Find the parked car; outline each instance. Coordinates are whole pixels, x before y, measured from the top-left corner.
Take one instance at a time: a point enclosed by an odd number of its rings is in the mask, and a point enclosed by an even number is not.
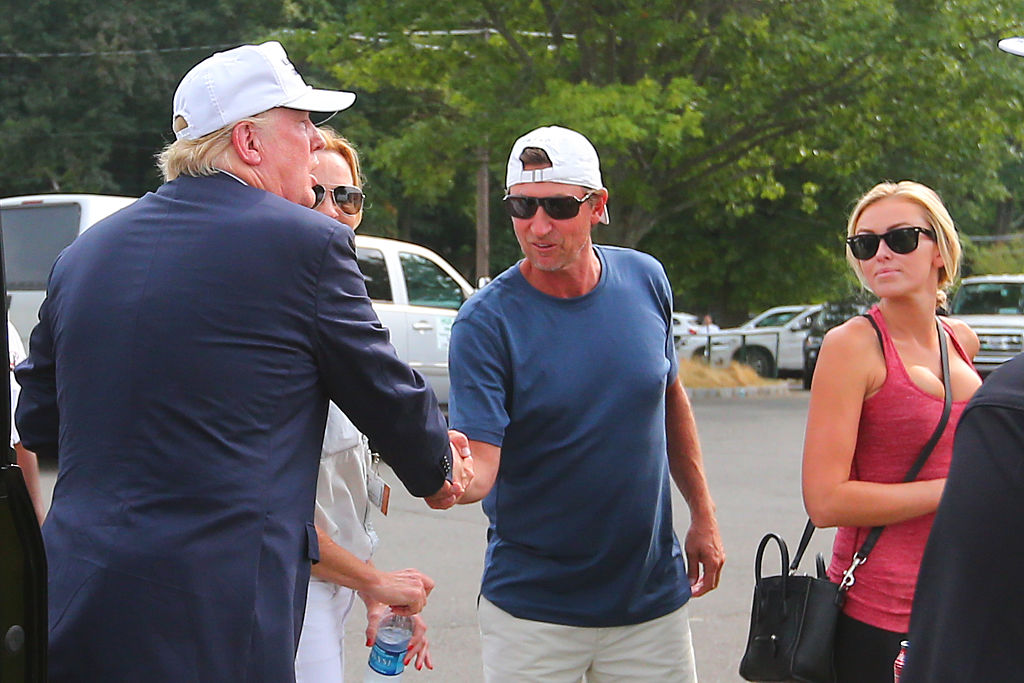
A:
[[[817,313],[813,315],[809,328],[803,342],[802,354],[803,358],[803,389],[810,389],[818,355],[823,338],[826,332],[854,316],[865,312],[870,308],[868,304],[857,302],[834,302],[824,304]]]
[[[965,277],[949,305],[950,316],[965,321],[979,337],[980,349],[974,360],[974,365],[982,376],[987,375],[1024,349],[1024,275],[1019,274],[989,275]]]
[[[455,268],[433,251],[421,246],[396,240],[356,234],[355,242],[359,266],[366,280],[367,291],[380,320],[391,332],[391,340],[401,358],[424,376],[431,385],[440,403],[447,405],[449,392],[448,352],[451,330],[458,309],[475,291]]]
[[[802,344],[810,323],[811,317],[820,309],[819,305],[802,304],[773,307],[757,315],[739,327],[725,329],[710,334],[698,334],[685,339],[677,347],[677,354],[681,357],[689,357],[708,360],[713,366],[725,366],[731,361],[743,362],[751,366],[762,376],[798,376],[803,372]]]
[[[699,320],[697,316],[689,313],[681,312],[675,312],[672,314],[673,322],[673,332],[674,344],[678,347],[682,340],[687,337],[698,333],[698,328]]]
[[[399,357],[422,374],[431,385],[440,403],[447,404],[449,389],[447,354],[451,328],[458,308],[475,291],[455,268],[433,251],[411,243],[357,234],[355,241],[357,256],[374,309],[384,326],[388,328]],[[132,203],[135,198],[94,195],[51,194],[0,199],[8,286],[11,296],[10,319],[26,341],[38,318],[38,309],[43,300],[49,271],[60,252],[82,232],[99,220]]]

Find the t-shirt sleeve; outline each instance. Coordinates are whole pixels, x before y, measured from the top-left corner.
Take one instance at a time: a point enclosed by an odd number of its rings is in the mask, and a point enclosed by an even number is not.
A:
[[[664,314],[666,329],[665,348],[666,356],[670,364],[668,378],[668,384],[672,384],[678,375],[679,369],[673,334],[673,313],[674,307],[672,291],[667,275],[659,262],[658,276],[656,280],[660,306]]]
[[[459,317],[453,325],[449,350],[449,371],[450,379],[449,412],[451,428],[462,432],[471,440],[480,441],[501,447],[509,420],[507,390],[509,384],[508,355],[497,331],[478,324],[472,319]]]

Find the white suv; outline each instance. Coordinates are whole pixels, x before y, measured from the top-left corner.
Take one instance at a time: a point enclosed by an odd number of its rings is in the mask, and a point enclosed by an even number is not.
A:
[[[431,250],[406,242],[357,234],[355,240],[359,266],[365,277],[367,290],[380,320],[389,329],[392,341],[401,359],[420,372],[431,385],[441,404],[447,404],[449,389],[447,355],[450,332],[457,310],[474,290],[455,268]],[[11,296],[10,318],[28,346],[28,336],[38,320],[38,309],[44,297],[48,274],[59,253],[83,231],[99,220],[132,203],[136,198],[77,194],[52,194],[0,199],[8,289]]]

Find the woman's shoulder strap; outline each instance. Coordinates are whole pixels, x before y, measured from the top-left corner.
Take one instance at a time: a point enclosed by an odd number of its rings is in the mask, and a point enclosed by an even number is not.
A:
[[[868,320],[868,321],[874,329],[877,336],[883,357],[885,356],[885,347],[882,333],[880,328],[870,313],[865,313],[860,315]]]

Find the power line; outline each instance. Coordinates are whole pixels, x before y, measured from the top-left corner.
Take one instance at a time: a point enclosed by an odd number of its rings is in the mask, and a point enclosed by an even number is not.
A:
[[[167,48],[155,48],[66,52],[0,52],[0,59],[69,58],[103,56],[127,56],[131,55],[226,49],[236,47],[238,43],[190,46]],[[406,34],[414,37],[473,36],[480,35],[486,37],[496,36],[500,33],[492,28],[480,28],[478,29],[459,29],[407,31]],[[552,38],[551,34],[543,32],[523,31],[514,31],[516,35],[528,37]],[[366,35],[359,33],[352,33],[347,38],[364,42],[369,39]],[[561,34],[562,39],[576,39],[575,34]],[[387,39],[388,33],[377,34],[376,39]]]
[[[998,235],[963,235],[974,242],[1006,242],[1013,241],[1024,238],[1024,233],[1020,232],[1015,233]]]
[[[67,52],[41,52],[37,53],[15,52],[0,52],[0,59],[24,59],[47,58],[89,57],[98,56],[127,56],[141,54],[150,54],[223,49],[236,47],[237,43],[229,44],[189,46],[168,48],[153,48],[126,50],[110,50]]]

